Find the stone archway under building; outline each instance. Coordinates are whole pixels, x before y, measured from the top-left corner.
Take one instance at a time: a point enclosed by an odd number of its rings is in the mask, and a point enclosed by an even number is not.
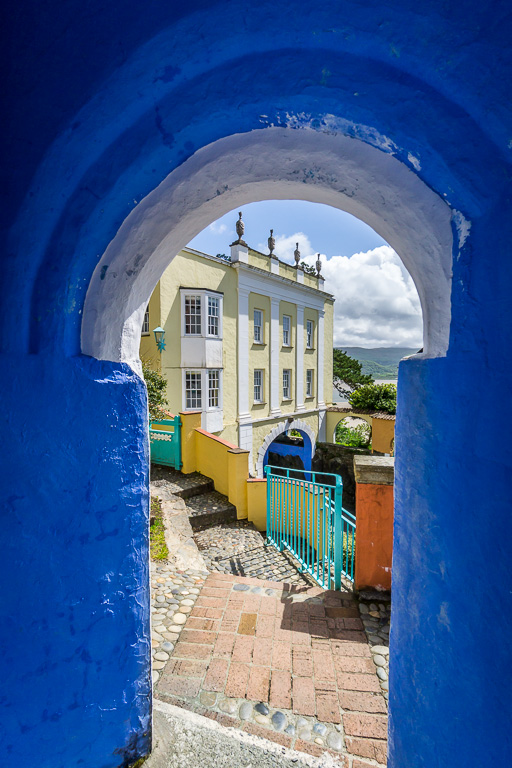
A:
[[[269,433],[258,450],[256,465],[257,476],[261,478],[264,477],[265,458],[272,444],[279,436],[292,430],[300,432],[307,436],[309,444],[309,452],[310,452],[309,461],[313,458],[317,436],[308,424],[300,419],[296,419],[281,423],[275,426]],[[310,470],[310,466],[305,468]]]

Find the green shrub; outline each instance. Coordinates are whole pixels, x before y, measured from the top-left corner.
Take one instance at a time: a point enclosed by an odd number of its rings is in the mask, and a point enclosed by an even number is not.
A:
[[[367,384],[362,386],[350,394],[348,400],[351,406],[368,412],[383,411],[392,414],[396,414],[396,385],[392,384]]]
[[[165,530],[163,522],[163,518],[161,505],[159,499],[151,496],[150,539],[150,549],[151,559],[159,561],[167,560],[169,553],[165,538]]]
[[[164,409],[169,404],[165,396],[165,391],[167,386],[167,382],[164,376],[150,367],[147,362],[142,361],[142,365],[143,375],[146,383],[148,395],[148,403],[150,419],[155,420],[165,418]]]
[[[360,448],[365,448],[369,447],[371,440],[371,429],[369,424],[365,423],[359,424],[354,427],[350,427],[340,422],[336,428],[336,443],[346,446]]]

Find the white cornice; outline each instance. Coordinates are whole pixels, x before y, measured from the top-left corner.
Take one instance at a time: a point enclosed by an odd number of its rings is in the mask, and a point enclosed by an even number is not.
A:
[[[300,296],[304,302],[304,297],[308,296],[308,305],[318,309],[323,308],[325,301],[334,301],[334,297],[326,292],[298,283],[280,275],[274,274],[253,266],[237,262],[233,267],[239,271],[239,288],[261,293],[262,289],[261,282],[265,281],[265,294],[273,298],[285,300],[289,298],[295,303]]]

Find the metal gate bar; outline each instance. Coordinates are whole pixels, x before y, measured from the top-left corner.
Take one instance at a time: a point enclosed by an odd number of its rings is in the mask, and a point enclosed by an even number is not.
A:
[[[339,475],[286,468],[269,465],[265,468],[267,480],[267,544],[275,546],[280,550],[287,550],[298,561],[301,572],[308,572],[321,587],[340,589],[342,576],[353,581],[354,575],[356,517],[342,507],[342,480]]]

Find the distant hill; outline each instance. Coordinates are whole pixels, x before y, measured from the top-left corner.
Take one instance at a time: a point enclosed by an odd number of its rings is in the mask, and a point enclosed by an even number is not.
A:
[[[381,348],[339,347],[351,357],[361,362],[363,374],[370,374],[376,379],[396,379],[398,375],[398,365],[401,359],[418,352],[418,348],[391,348],[387,347]]]

